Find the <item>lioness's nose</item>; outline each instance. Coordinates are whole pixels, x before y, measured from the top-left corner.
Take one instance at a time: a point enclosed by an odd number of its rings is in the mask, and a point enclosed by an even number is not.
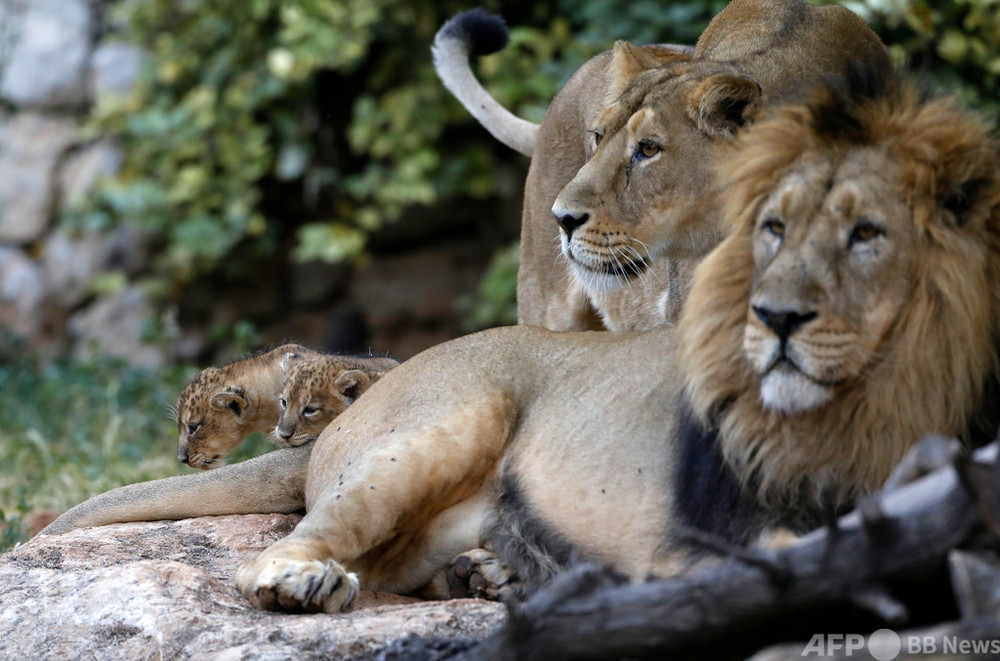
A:
[[[575,230],[587,222],[589,218],[589,213],[583,211],[563,208],[557,205],[552,208],[552,210],[557,222],[569,238]]]
[[[795,330],[817,317],[817,312],[802,313],[792,310],[773,310],[760,306],[754,306],[753,310],[757,317],[762,321],[784,342]]]

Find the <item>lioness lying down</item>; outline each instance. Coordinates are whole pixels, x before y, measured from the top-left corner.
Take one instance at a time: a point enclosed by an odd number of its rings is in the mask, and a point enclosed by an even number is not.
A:
[[[531,143],[532,162],[525,184],[517,294],[519,322],[559,330],[645,330],[677,321],[694,266],[720,239],[713,167],[730,156],[735,135],[767,109],[810,82],[843,78],[849,66],[860,64],[888,74],[891,68],[888,53],[874,32],[859,18],[841,6],[816,7],[799,0],[734,0],[708,25],[694,49],[668,45],[634,46],[623,41],[584,64],[555,97],[540,127],[525,123],[501,108],[476,81],[469,67],[468,55],[500,49],[507,40],[503,21],[478,10],[455,17],[440,30],[434,44],[435,65],[443,82],[482,124],[501,140],[522,152]]]
[[[637,579],[681,571],[695,556],[680,543],[678,531],[692,526],[735,543],[751,543],[771,525],[802,530],[817,521],[824,500],[848,505],[858,494],[878,487],[905,453],[927,432],[959,436],[973,444],[984,429],[994,430],[999,407],[983,397],[1000,372],[1000,163],[989,125],[946,100],[922,100],[909,89],[871,84],[846,93],[824,88],[800,106],[786,108],[746,133],[725,168],[727,239],[700,264],[680,327],[641,333],[556,333],[532,327],[500,327],[426,350],[386,375],[323,431],[306,466],[304,448],[280,451],[202,475],[136,485],[100,495],[57,519],[43,534],[122,520],[122,512],[153,519],[214,496],[252,491],[251,505],[234,511],[281,511],[302,503],[295,490],[303,487],[307,514],[294,532],[241,568],[236,580],[247,599],[261,608],[335,612],[347,606],[358,585],[410,594],[433,582],[455,555],[486,545],[531,590],[576,556],[609,564]]]

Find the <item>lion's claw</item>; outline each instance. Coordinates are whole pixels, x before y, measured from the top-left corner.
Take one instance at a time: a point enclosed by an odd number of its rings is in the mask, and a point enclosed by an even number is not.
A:
[[[347,609],[357,592],[359,585],[355,574],[347,572],[333,560],[326,561],[312,560],[301,561],[281,558],[270,561],[263,570],[256,572],[252,563],[240,568],[237,579],[243,593],[256,608],[275,611],[312,613],[323,612],[335,613]]]

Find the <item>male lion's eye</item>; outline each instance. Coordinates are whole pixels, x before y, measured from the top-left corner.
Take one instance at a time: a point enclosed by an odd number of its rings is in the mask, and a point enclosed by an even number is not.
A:
[[[885,231],[867,220],[863,220],[858,222],[852,230],[848,240],[848,248],[859,243],[865,243],[885,234]]]
[[[775,218],[768,218],[762,223],[761,228],[776,237],[783,237],[785,232],[785,225],[779,220]]]

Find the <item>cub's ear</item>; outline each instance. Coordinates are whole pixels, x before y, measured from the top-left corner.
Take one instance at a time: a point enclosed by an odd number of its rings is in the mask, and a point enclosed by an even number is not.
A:
[[[611,105],[624,92],[635,76],[645,71],[673,61],[690,60],[692,51],[681,46],[675,47],[660,45],[637,46],[623,40],[615,41],[608,69],[609,86],[605,94],[604,105]]]
[[[246,397],[243,389],[230,387],[223,391],[218,392],[211,397],[210,404],[213,408],[220,410],[227,410],[239,417],[247,408],[249,403]]]
[[[739,72],[724,72],[711,75],[699,82],[688,97],[688,114],[702,132],[709,136],[733,140],[740,129],[751,122],[758,113],[761,103],[762,91],[760,85],[752,78]]]
[[[353,403],[371,384],[372,380],[368,374],[360,370],[349,370],[340,375],[334,383],[335,394],[339,394],[345,398],[349,403]]]
[[[286,352],[281,361],[281,366],[284,372],[289,372],[293,365],[303,360],[303,358],[301,354],[294,352]]]

